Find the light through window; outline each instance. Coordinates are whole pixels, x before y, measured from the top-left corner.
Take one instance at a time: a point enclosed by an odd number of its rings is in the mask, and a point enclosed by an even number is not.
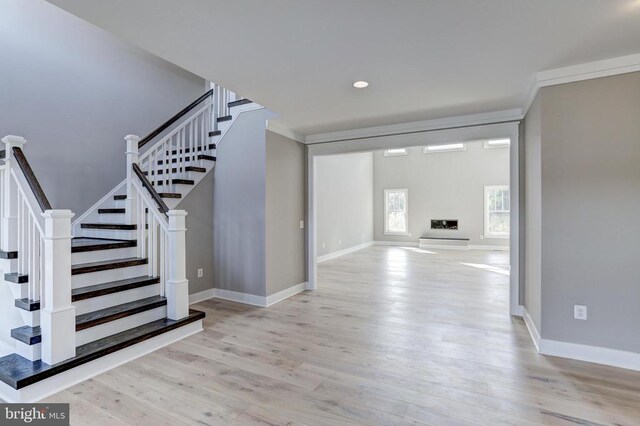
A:
[[[387,189],[385,192],[385,234],[396,235],[406,235],[408,232],[408,193],[407,189]]]
[[[437,145],[425,146],[423,149],[423,153],[449,152],[454,151],[464,151],[466,148],[465,144],[461,143],[455,143],[453,144]]]
[[[508,238],[510,231],[510,190],[508,185],[502,185],[500,186],[486,186],[484,191],[485,199],[485,229],[484,233],[485,238]]]
[[[405,148],[400,148],[396,149],[389,149],[384,151],[384,156],[388,157],[391,156],[399,156],[408,155],[407,149]]]

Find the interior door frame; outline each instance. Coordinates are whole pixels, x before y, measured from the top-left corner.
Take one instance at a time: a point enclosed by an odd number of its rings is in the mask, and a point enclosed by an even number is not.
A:
[[[307,145],[307,215],[307,290],[317,290],[317,210],[316,187],[316,160],[318,156],[342,154],[387,149],[477,141],[490,139],[507,138],[511,139],[510,152],[510,191],[511,195],[510,240],[510,277],[509,310],[511,315],[523,316],[522,285],[521,253],[523,249],[524,237],[521,233],[522,228],[521,177],[524,170],[520,170],[520,153],[525,151],[519,133],[519,120],[499,123],[406,133],[317,143]]]

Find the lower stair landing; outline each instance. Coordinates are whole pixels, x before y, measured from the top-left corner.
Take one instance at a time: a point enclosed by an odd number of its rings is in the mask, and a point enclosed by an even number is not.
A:
[[[202,330],[202,319],[206,316],[202,311],[190,310],[188,317],[177,321],[162,319],[77,347],[75,357],[54,365],[49,365],[40,361],[32,362],[16,354],[0,357],[0,398],[8,402],[34,402],[82,381]]]

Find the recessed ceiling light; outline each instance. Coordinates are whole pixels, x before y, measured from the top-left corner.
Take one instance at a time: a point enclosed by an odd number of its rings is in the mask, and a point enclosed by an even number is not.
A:
[[[353,84],[354,87],[357,88],[362,89],[360,88],[365,88],[369,86],[369,83],[366,81],[355,81]]]

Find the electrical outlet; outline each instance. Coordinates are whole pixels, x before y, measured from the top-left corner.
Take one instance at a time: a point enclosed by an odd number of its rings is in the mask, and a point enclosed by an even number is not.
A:
[[[304,222],[302,219],[299,223],[299,225],[300,229],[304,229]]]
[[[326,246],[326,244],[324,243],[322,243],[322,248],[325,248]]]
[[[340,241],[339,239],[338,244],[341,245],[341,240]]]
[[[587,320],[587,307],[582,305],[574,305],[574,319],[583,320]]]
[[[197,276],[198,278],[202,278],[204,276],[204,272],[203,268],[199,268],[197,271]]]

